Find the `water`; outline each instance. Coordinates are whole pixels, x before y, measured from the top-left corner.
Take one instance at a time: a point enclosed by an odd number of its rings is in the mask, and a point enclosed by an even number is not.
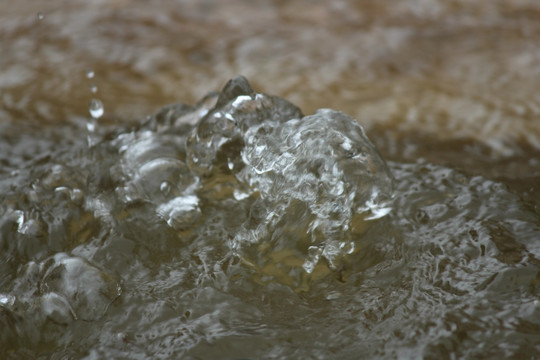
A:
[[[50,159],[21,168],[15,177],[4,177],[2,184],[1,265],[2,356],[7,357],[49,355],[88,358],[136,358],[143,355],[156,358],[241,357],[353,358],[359,352],[368,357],[443,357],[451,353],[458,357],[539,355],[535,332],[540,323],[539,289],[540,223],[538,215],[500,183],[421,161],[409,164],[390,162],[388,167],[357,122],[343,113],[326,109],[306,117],[289,101],[255,92],[243,77],[230,81],[219,96],[212,94],[194,106],[178,105],[165,108],[137,128],[109,133],[91,148],[60,150]]]
[[[538,36],[537,8],[534,2],[493,3],[402,1],[398,3],[342,1],[307,5],[303,2],[190,2],[165,3],[155,0],[131,6],[119,2],[43,3],[38,10],[31,4],[2,4],[1,37],[8,54],[0,62],[0,358],[184,358],[188,359],[327,358],[540,358],[539,239],[540,234],[538,84],[536,43]],[[88,112],[99,83],[99,116]],[[248,75],[253,87],[242,78],[226,81],[239,72]]]
[[[102,102],[98,99],[93,99],[90,101],[89,108],[89,112],[92,117],[93,118],[97,120],[98,119],[104,114],[104,110]]]

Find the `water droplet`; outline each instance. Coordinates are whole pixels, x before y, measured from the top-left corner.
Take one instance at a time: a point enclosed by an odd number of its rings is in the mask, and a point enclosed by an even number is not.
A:
[[[96,125],[95,121],[91,121],[86,124],[86,125],[88,132],[92,133],[96,131],[95,130]]]
[[[92,99],[90,102],[89,107],[89,111],[91,115],[94,119],[98,119],[102,116],[104,112],[104,108],[102,102],[98,99]]]
[[[171,185],[166,181],[165,181],[161,183],[160,188],[161,191],[164,195],[168,195],[171,189]]]
[[[92,94],[93,92],[93,94],[97,93],[98,89],[97,85],[93,84],[92,83],[89,87]]]
[[[37,19],[41,21],[42,20],[45,18],[44,14],[40,12],[38,12],[37,15]]]
[[[86,77],[89,79],[93,78],[95,74],[93,70],[92,69],[88,69],[86,72]]]

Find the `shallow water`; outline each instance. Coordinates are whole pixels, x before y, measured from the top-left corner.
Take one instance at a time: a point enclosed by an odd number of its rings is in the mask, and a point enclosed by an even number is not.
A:
[[[2,4],[0,39],[9,56],[0,56],[0,215],[0,358],[321,358],[539,358],[540,314],[540,231],[538,90],[538,6],[533,2],[470,3],[465,1],[335,2],[213,2],[30,2]],[[247,75],[256,91],[239,77],[218,93],[206,93],[220,88],[238,72]]]

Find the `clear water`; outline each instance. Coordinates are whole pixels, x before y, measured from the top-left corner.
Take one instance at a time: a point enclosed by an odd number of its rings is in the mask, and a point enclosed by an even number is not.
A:
[[[539,238],[540,230],[540,134],[539,61],[540,13],[535,1],[496,2],[416,0],[384,1],[226,1],[157,0],[49,2],[18,1],[0,3],[0,324],[0,359],[186,358],[191,359],[526,358],[540,358]],[[255,90],[240,78],[223,87],[236,74],[247,75]]]
[[[278,97],[255,93],[244,78],[231,79],[220,95],[210,95],[194,106],[176,105],[165,108],[138,127],[106,133],[96,144],[65,148],[3,177],[1,203],[1,312],[3,357],[40,356],[87,358],[291,358],[422,357],[518,357],[540,355],[536,331],[540,326],[539,216],[504,185],[479,176],[467,176],[452,169],[423,162],[410,163],[384,162],[357,122],[340,111],[322,110],[305,117],[296,106]]]

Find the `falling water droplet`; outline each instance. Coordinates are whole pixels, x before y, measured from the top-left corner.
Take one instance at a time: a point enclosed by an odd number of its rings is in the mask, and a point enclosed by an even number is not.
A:
[[[88,69],[86,72],[86,77],[89,79],[93,78],[95,74],[93,70],[92,69]]]
[[[93,84],[92,83],[89,87],[92,94],[93,92],[93,94],[97,93],[98,89],[97,85]]]
[[[89,133],[93,133],[95,132],[96,124],[95,119],[93,119],[93,121],[88,122],[86,125],[87,129]]]
[[[37,14],[37,19],[41,21],[42,20],[43,20],[45,16],[44,15],[43,13],[39,12]]]
[[[98,99],[92,99],[90,102],[89,107],[89,111],[91,115],[94,119],[98,119],[102,116],[104,112],[104,108],[102,102]]]

